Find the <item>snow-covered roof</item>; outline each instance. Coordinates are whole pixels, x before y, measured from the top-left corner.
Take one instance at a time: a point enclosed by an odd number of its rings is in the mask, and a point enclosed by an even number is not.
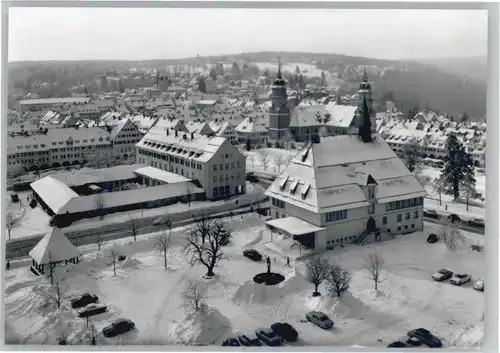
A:
[[[173,183],[186,182],[192,180],[183,176],[150,166],[137,169],[134,172],[139,175],[144,176],[170,184]]]
[[[108,182],[122,180],[128,180],[136,178],[135,170],[145,167],[147,165],[141,164],[135,164],[131,165],[120,165],[107,168],[94,169],[92,168],[84,168],[73,171],[66,171],[52,174],[49,176],[69,186],[79,186],[87,184]]]
[[[346,128],[350,127],[355,116],[357,107],[332,104],[326,105],[298,106],[292,111],[290,126],[294,127],[317,126],[321,125]]]
[[[209,135],[214,133],[214,132],[210,126],[206,121],[198,120],[191,120],[185,125],[189,132],[193,132],[198,134]]]
[[[51,98],[37,99],[33,99],[19,100],[18,103],[22,105],[55,104],[57,104],[86,103],[91,101],[91,98],[85,97],[64,97],[60,98]]]
[[[267,132],[268,130],[267,124],[264,121],[249,117],[244,119],[241,123],[236,126],[235,129],[237,132],[244,133],[254,133]]]
[[[43,199],[45,203],[54,213],[58,214],[61,209],[72,199],[78,198],[78,194],[71,189],[63,182],[57,179],[50,175],[34,182],[30,184],[31,188]]]
[[[66,237],[59,228],[54,227],[51,231],[47,233],[29,253],[30,257],[38,264],[47,264],[51,262],[58,262],[75,258],[81,256],[77,249]]]
[[[326,229],[324,228],[318,227],[314,225],[295,217],[287,217],[283,218],[279,218],[267,221],[266,224],[269,226],[283,230],[292,235],[302,235],[317,232]]]
[[[131,204],[152,202],[158,200],[183,196],[187,194],[187,189],[186,184],[191,182],[177,182],[179,183],[167,184],[157,186],[141,188],[137,189],[103,193],[80,197],[71,199],[60,211],[58,214],[73,213],[91,211],[96,209],[97,202],[98,198],[102,198],[104,208],[111,208]],[[192,194],[204,193],[204,189],[191,184],[189,192]]]
[[[385,198],[396,195],[399,199],[425,196],[425,192],[414,176],[404,165],[380,135],[374,134],[372,143],[365,143],[356,135],[344,135],[322,138],[320,143],[309,143],[305,145],[267,190],[265,194],[294,205],[317,213],[367,206],[368,201],[364,191],[369,175],[378,182],[376,196],[382,202],[386,202]]]

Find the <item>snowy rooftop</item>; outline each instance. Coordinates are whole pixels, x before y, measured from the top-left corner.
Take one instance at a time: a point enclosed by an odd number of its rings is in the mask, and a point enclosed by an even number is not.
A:
[[[85,103],[91,101],[91,99],[87,97],[64,97],[60,98],[51,98],[37,99],[33,99],[19,100],[18,103],[23,105],[46,104],[57,104],[80,103]]]
[[[51,174],[50,177],[56,179],[69,186],[77,186],[94,183],[100,183],[121,180],[127,180],[136,178],[135,170],[145,167],[145,164],[135,164],[131,165],[122,165],[106,168],[95,169],[89,168],[83,168],[79,170],[71,171],[67,171]]]
[[[149,166],[137,169],[134,172],[139,175],[148,177],[153,179],[162,181],[166,183],[173,183],[186,182],[192,180],[178,174],[172,173],[164,170]]]
[[[242,122],[235,127],[236,132],[247,133],[254,133],[267,132],[268,130],[267,124],[262,120],[258,120],[254,118],[245,118]]]
[[[383,202],[388,202],[387,198],[392,197],[399,199],[426,196],[425,191],[392,150],[379,135],[374,134],[372,143],[363,143],[357,135],[344,135],[322,138],[320,143],[308,144],[300,151],[267,190],[266,194],[305,209],[315,212],[327,212],[349,208],[359,207],[369,205],[363,189],[370,175],[378,182],[376,198]]]
[[[54,227],[51,231],[47,233],[29,253],[30,257],[35,260],[37,264],[47,264],[51,262],[58,262],[82,256],[77,249],[66,237],[59,228]]]
[[[348,127],[352,124],[356,111],[357,107],[353,106],[347,106],[332,104],[326,105],[299,106],[295,108],[292,113],[290,125],[299,127],[324,125],[338,127]]]
[[[38,180],[30,184],[31,188],[42,198],[47,205],[54,213],[58,214],[61,209],[72,199],[78,198],[78,194],[71,189],[63,182],[57,179],[52,176],[48,176]]]

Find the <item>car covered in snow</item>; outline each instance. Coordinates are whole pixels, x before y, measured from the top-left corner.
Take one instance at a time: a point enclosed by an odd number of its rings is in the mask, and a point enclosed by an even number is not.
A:
[[[242,346],[261,346],[262,344],[258,338],[250,338],[246,335],[240,335],[242,336],[238,336],[238,340]]]
[[[95,303],[93,303],[88,305],[83,308],[77,310],[79,318],[80,317],[86,317],[95,315],[100,314],[106,312],[107,308],[107,306],[103,304]]]
[[[271,329],[279,336],[283,339],[289,342],[295,342],[298,338],[298,333],[290,324],[286,323],[275,323],[271,325]]]
[[[87,293],[82,293],[82,294],[72,299],[71,300],[71,307],[74,309],[84,307],[90,304],[96,303],[98,300],[98,296]]]
[[[234,338],[233,338],[225,340],[222,344],[222,346],[240,346],[238,339]]]
[[[387,348],[407,348],[418,347],[422,345],[422,341],[416,337],[411,337],[405,336],[396,341],[393,342],[388,345]]]
[[[431,244],[438,242],[439,238],[436,234],[432,233],[427,237],[427,242]]]
[[[407,334],[408,337],[413,338],[420,341],[424,344],[428,346],[430,348],[441,348],[442,346],[442,342],[435,336],[429,331],[423,328],[420,328],[409,331]]]
[[[135,323],[128,319],[127,319],[119,318],[121,319],[117,319],[103,329],[103,335],[108,338],[110,337],[114,337],[118,335],[123,334],[130,331],[135,328]]]
[[[439,282],[444,281],[451,278],[453,276],[453,272],[447,269],[440,269],[431,276],[432,279]]]
[[[281,339],[272,329],[268,328],[263,328],[256,330],[255,334],[262,342],[269,346],[280,346],[281,344]]]
[[[473,284],[473,289],[475,289],[475,290],[483,292],[484,290],[484,279],[481,279],[477,281]]]
[[[454,284],[455,285],[462,285],[470,281],[471,281],[471,277],[469,274],[463,273],[455,273],[452,277],[450,281],[450,283]]]
[[[333,327],[334,323],[327,315],[322,312],[316,311],[311,311],[306,314],[306,319],[310,322],[318,326],[323,329],[329,329]]]
[[[254,261],[260,261],[262,260],[262,256],[257,250],[253,249],[247,249],[243,251],[243,255],[248,258]]]

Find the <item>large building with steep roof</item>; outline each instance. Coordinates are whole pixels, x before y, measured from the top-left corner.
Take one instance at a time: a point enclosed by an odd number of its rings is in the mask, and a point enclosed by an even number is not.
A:
[[[348,243],[363,243],[394,237],[401,234],[423,230],[423,200],[426,193],[415,177],[405,166],[380,135],[373,133],[366,102],[363,107],[365,111],[357,134],[345,135],[322,138],[316,137],[303,148],[265,192],[271,199],[271,219],[266,223],[271,230],[287,234],[304,245],[316,249],[329,249]]]

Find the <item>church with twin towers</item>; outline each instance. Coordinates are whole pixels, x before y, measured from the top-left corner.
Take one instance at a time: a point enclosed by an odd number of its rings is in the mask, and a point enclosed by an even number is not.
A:
[[[299,142],[309,141],[317,136],[329,136],[353,134],[357,134],[363,124],[363,118],[369,115],[369,128],[373,133],[376,129],[376,112],[373,106],[372,89],[365,71],[357,92],[357,106],[341,105],[338,96],[336,101],[325,104],[298,106],[291,105],[288,98],[287,89],[287,84],[283,77],[281,69],[281,63],[279,63],[277,74],[272,84],[270,97],[271,105],[269,112],[269,140],[277,143],[293,140]]]

